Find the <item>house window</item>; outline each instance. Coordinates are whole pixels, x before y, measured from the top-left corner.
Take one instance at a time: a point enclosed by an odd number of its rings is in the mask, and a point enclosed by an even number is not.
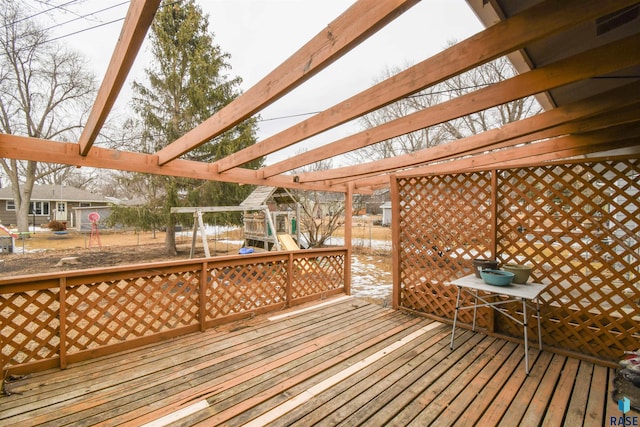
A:
[[[32,201],[30,204],[29,214],[32,215],[38,215],[45,216],[49,215],[50,212],[49,207],[50,209],[49,202],[41,201]]]
[[[79,205],[79,207],[91,207],[91,203],[89,202],[80,202]]]
[[[29,209],[29,215],[42,215],[44,216],[49,215],[50,209],[49,202],[43,201],[31,201]],[[6,211],[16,211],[15,201],[13,200],[6,200]]]

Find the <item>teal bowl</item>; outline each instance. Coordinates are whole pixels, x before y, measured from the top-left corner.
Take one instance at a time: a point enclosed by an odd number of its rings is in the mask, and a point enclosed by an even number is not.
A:
[[[480,271],[481,276],[485,283],[496,286],[507,286],[511,284],[514,278],[515,274],[507,271],[491,269],[484,269]]]

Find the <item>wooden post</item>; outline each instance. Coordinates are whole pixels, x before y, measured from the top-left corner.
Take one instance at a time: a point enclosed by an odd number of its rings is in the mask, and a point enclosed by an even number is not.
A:
[[[61,369],[66,369],[67,365],[66,332],[66,277],[61,277],[59,280],[59,363]]]
[[[353,197],[354,183],[350,182],[347,187],[347,191],[345,194],[345,211],[344,234],[344,239],[347,250],[347,255],[344,264],[344,285],[346,295],[351,295],[351,268],[352,246],[352,227],[353,219],[352,221],[353,209]]]
[[[200,329],[203,333],[206,329],[206,291],[208,280],[208,264],[205,260],[202,264],[200,275],[199,297],[199,301]]]
[[[267,228],[266,235],[268,240],[269,231],[269,227],[271,230],[272,236],[274,239],[274,245],[277,251],[280,251],[281,249],[276,230],[275,225],[271,216],[271,214],[268,207],[264,207],[263,210],[264,210],[265,216],[267,223]]]
[[[198,220],[199,226],[201,230],[201,235],[203,247],[205,254],[205,255],[208,259],[211,255],[210,254],[207,237],[206,230],[203,221],[202,215],[202,211],[198,210]]]
[[[497,208],[498,201],[497,200],[498,183],[497,175],[499,171],[495,169],[490,171],[491,175],[491,213],[492,217],[491,222],[491,250],[493,259],[497,259]]]
[[[292,252],[288,253],[287,268],[287,277],[286,298],[286,302],[285,307],[292,307],[292,299],[293,275],[293,267],[294,257]]]
[[[392,293],[392,309],[398,309],[400,305],[400,278],[399,255],[400,246],[399,245],[400,212],[399,205],[399,195],[397,177],[396,175],[391,175],[390,180],[390,184],[391,206],[392,204],[391,215],[392,245],[392,262],[393,266],[392,275],[393,282]]]
[[[193,213],[194,221],[192,232],[192,239],[190,253],[189,259],[192,259],[194,256],[196,243],[198,228],[197,211]]]
[[[491,174],[491,216],[492,214],[491,223],[491,248],[492,258],[498,261],[497,246],[497,231],[498,223],[497,214],[498,206],[497,208],[498,198],[497,194],[498,188],[498,179],[497,175],[499,172],[496,168],[489,171]],[[488,315],[488,329],[493,332],[495,332],[495,310],[490,309]]]

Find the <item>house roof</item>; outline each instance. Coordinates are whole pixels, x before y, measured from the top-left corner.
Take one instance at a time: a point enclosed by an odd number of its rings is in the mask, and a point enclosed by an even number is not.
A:
[[[105,203],[108,201],[103,196],[97,195],[87,191],[73,187],[56,185],[34,185],[34,186],[31,198],[32,201],[55,201],[57,200],[71,202],[100,202]],[[11,187],[0,188],[0,200],[13,200],[14,198]]]
[[[132,2],[106,74],[83,132],[78,141],[47,141],[21,136],[0,134],[0,153],[2,157],[275,187],[342,192],[365,193],[389,186],[391,176],[452,173],[499,167],[514,167],[577,159],[608,159],[617,155],[637,157],[640,152],[640,21],[638,0],[466,0],[486,26],[484,30],[353,96],[344,96],[343,100],[295,125],[211,164],[185,160],[181,156],[262,110],[320,72],[332,72],[327,67],[402,13],[411,13],[416,0],[359,0],[256,84],[204,122],[156,153],[117,150],[98,146],[94,143],[121,89],[160,4],[160,0]],[[248,162],[288,147],[504,55],[508,55],[520,72],[517,76],[362,132],[336,140],[255,171],[242,167]],[[531,95],[538,96],[546,112],[495,129],[407,155],[355,165],[293,175],[292,170],[385,140]]]

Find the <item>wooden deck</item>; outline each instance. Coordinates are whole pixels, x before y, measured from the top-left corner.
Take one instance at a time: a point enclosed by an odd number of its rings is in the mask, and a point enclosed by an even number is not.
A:
[[[270,316],[262,316],[140,349],[72,365],[69,369],[38,373],[10,383],[6,389],[13,394],[0,398],[0,425],[82,425],[156,425],[334,425],[401,426],[496,425],[607,426],[611,416],[621,416],[610,395],[614,370],[533,349],[529,352],[533,364],[530,376],[525,376],[523,346],[465,330],[457,334],[455,350],[449,350],[450,326],[348,297],[328,301],[326,305],[298,307]]]

